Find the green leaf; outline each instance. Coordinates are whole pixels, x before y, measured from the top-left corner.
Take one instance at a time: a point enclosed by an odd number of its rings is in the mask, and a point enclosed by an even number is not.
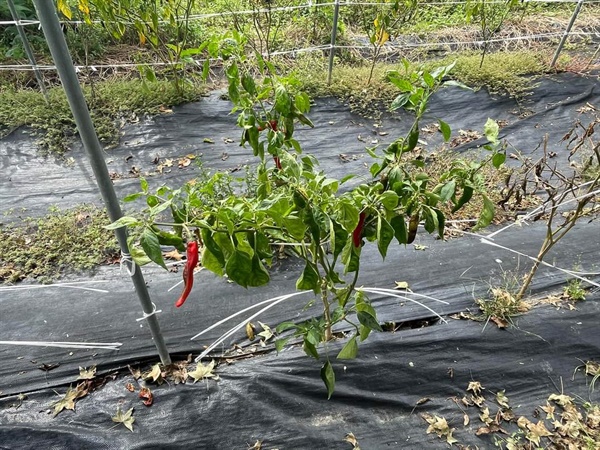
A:
[[[331,237],[333,251],[333,255],[334,259],[338,259],[337,258],[343,250],[345,246],[349,239],[348,233],[341,225],[334,221],[332,221],[334,233]]]
[[[393,101],[390,106],[390,110],[396,110],[401,108],[405,106],[408,101],[410,97],[410,92],[406,92],[397,96]]]
[[[205,250],[204,251],[208,250],[214,257],[217,261],[220,267],[223,267],[225,264],[225,258],[223,252],[215,240],[211,231],[206,229],[202,229],[201,232],[202,240],[205,246]],[[218,273],[211,269],[210,270],[216,273]]]
[[[256,88],[254,80],[249,74],[245,73],[244,72],[241,79],[241,83],[244,89],[252,96],[256,94]]]
[[[452,181],[447,182],[442,188],[440,192],[440,200],[443,202],[450,200],[453,196],[455,192],[456,187],[456,183],[454,180],[450,180]]]
[[[455,80],[449,80],[443,83],[444,88],[445,87],[449,86],[458,87],[466,90],[470,90],[472,91],[473,89],[463,83],[460,82]]]
[[[359,210],[354,204],[349,201],[341,200],[338,204],[337,216],[336,219],[348,232],[352,232],[356,227],[358,223],[359,219]]]
[[[383,331],[381,326],[377,321],[376,317],[367,311],[357,311],[357,317],[360,323],[369,329],[379,331]]]
[[[104,226],[104,228],[109,230],[113,230],[126,226],[137,226],[143,224],[137,218],[128,216],[123,216],[125,217],[122,217],[116,221],[106,226]]]
[[[337,359],[353,359],[357,357],[358,351],[358,345],[356,339],[356,335],[347,342],[337,356]]]
[[[365,341],[368,337],[370,334],[372,330],[369,328],[363,325],[360,325],[359,330],[359,334],[361,341]]]
[[[144,251],[149,258],[154,262],[162,267],[166,269],[166,266],[163,259],[158,236],[149,228],[146,227],[140,239],[140,243]]]
[[[433,76],[428,72],[423,72],[424,73],[422,75],[423,79],[429,88],[433,88],[435,84],[435,80]]]
[[[303,272],[298,280],[297,279],[296,286],[297,290],[312,290],[317,294],[320,290],[320,280],[318,272],[313,263],[307,262]]]
[[[439,210],[434,208],[434,210],[437,216],[438,222],[438,234],[441,240],[442,238],[443,240],[444,236],[445,222],[446,220],[445,216],[442,211]]]
[[[351,239],[347,239],[347,240],[341,254],[341,259],[344,266],[344,273],[349,273],[357,271],[359,267],[360,261],[360,253],[361,247],[355,247]]]
[[[324,365],[322,366],[321,371],[321,377],[324,382],[328,392],[328,401],[330,398],[334,391],[335,387],[335,374],[332,366],[330,361],[326,361]]]
[[[303,349],[307,355],[316,359],[319,359],[319,355],[315,345],[311,342],[305,337],[303,343]]]
[[[252,269],[249,275],[247,285],[251,287],[256,287],[266,285],[270,281],[270,277],[269,273],[256,253],[252,259]]]
[[[210,251],[208,247],[205,247],[202,253],[202,260],[201,262],[203,267],[212,272],[222,277],[224,273],[223,269],[223,265],[215,255],[212,251]]]
[[[495,210],[494,203],[490,200],[489,200],[487,196],[483,195],[483,208],[477,223],[473,230],[474,231],[478,230],[487,226],[490,224],[494,216],[494,208]]]
[[[303,114],[296,114],[296,118],[304,125],[314,128],[314,125],[312,121],[307,117]]]
[[[276,339],[274,343],[275,344],[275,348],[277,352],[278,353],[282,351],[289,339],[290,338],[279,338],[281,339]]]
[[[230,279],[241,286],[246,288],[248,287],[252,271],[252,259],[248,254],[237,249],[235,249],[227,261],[225,267],[226,272],[229,278]]]
[[[437,215],[433,209],[429,206],[423,205],[422,210],[423,212],[423,216],[425,220],[424,227],[426,231],[430,234],[437,230],[439,225]]]
[[[494,143],[498,143],[499,126],[497,122],[492,119],[488,118],[484,126],[484,133],[489,142]]]
[[[492,158],[492,163],[494,167],[498,169],[505,161],[506,157],[505,153],[503,153],[499,152],[499,153],[494,154]]]
[[[389,190],[387,190],[381,194],[379,199],[384,208],[388,210],[393,210],[398,204],[399,198],[395,191]]]
[[[397,240],[400,244],[407,244],[408,237],[407,232],[406,224],[403,215],[398,215],[393,217],[390,223],[394,231],[394,235]]]
[[[289,329],[297,328],[297,326],[295,323],[291,322],[282,322],[277,326],[275,330],[277,334],[283,333],[285,331]]]
[[[383,259],[385,259],[389,245],[394,237],[395,232],[394,229],[384,217],[378,215],[377,232],[377,243],[379,251]]]
[[[440,126],[440,131],[442,132],[443,138],[445,142],[449,141],[449,140],[451,136],[451,129],[449,125],[445,122],[438,118],[438,122]]]
[[[310,99],[309,97],[306,93],[302,92],[295,95],[295,105],[298,110],[302,113],[307,113],[310,109]]]
[[[210,60],[208,59],[206,59],[203,64],[202,76],[202,80],[207,82],[210,71]]]
[[[283,219],[283,224],[287,232],[295,239],[299,241],[303,241],[307,228],[303,221],[299,217],[293,216],[289,216]]]
[[[275,102],[274,106],[275,110],[284,116],[288,116],[290,114],[291,106],[291,100],[287,91],[283,86],[279,85],[275,91]]]
[[[140,193],[132,193],[134,194],[130,194],[123,198],[122,202],[131,202],[136,200],[142,196],[144,194]]]
[[[146,193],[148,192],[148,187],[149,189],[148,183],[146,179],[142,177],[140,177],[140,185],[143,192]]]
[[[399,75],[397,71],[390,71],[387,76],[388,81],[395,85],[401,92],[411,91],[413,86],[407,79],[403,78]]]

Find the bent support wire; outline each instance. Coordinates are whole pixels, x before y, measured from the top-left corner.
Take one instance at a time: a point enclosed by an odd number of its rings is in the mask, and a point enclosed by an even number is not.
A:
[[[46,0],[34,0],[34,4],[53,59],[62,83],[84,147],[89,156],[92,168],[111,221],[115,221],[122,217],[122,211],[104,160],[101,146],[94,128],[88,108],[80,86],[64,36],[61,29],[54,3]],[[132,261],[126,261],[128,268],[156,347],[163,365],[171,364],[171,359],[166,347],[149,293],[141,270],[136,270],[136,264]],[[125,228],[118,228],[115,232],[122,253],[128,253],[127,234]]]

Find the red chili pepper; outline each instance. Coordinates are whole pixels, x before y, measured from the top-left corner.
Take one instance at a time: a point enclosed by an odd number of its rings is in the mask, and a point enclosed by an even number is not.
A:
[[[268,128],[272,129],[273,131],[277,131],[278,129],[278,121],[276,120],[271,120],[267,122],[266,121],[265,125],[261,125],[257,127],[257,128],[259,132],[264,130]]]
[[[361,212],[359,216],[359,221],[357,225],[352,234],[353,243],[356,248],[360,247],[362,238],[362,233],[364,226],[366,215],[364,212]]]
[[[278,156],[273,156],[273,159],[275,163],[276,168],[280,170],[282,169],[282,167],[280,159]]]
[[[175,306],[179,308],[183,305],[192,289],[193,285],[194,270],[198,263],[199,258],[198,253],[198,241],[189,241],[187,245],[187,258],[185,267],[183,272],[184,288],[183,292],[175,304]]]

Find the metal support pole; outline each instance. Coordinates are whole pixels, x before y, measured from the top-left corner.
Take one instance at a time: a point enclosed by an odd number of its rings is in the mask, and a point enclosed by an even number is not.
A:
[[[35,7],[52,56],[62,83],[80,135],[88,156],[111,221],[115,221],[122,217],[122,211],[105,163],[101,146],[95,131],[88,108],[76,75],[72,60],[63,35],[53,1],[43,0],[34,0]],[[171,359],[165,344],[155,312],[155,307],[150,298],[141,269],[133,262],[127,259],[126,263],[148,324],[157,350],[163,365],[171,365]],[[120,228],[114,231],[123,254],[128,254],[127,233],[125,228]]]
[[[37,66],[36,60],[20,20],[18,13],[12,0],[6,0],[12,17],[15,22],[17,30],[23,44],[25,52],[32,67],[34,71],[35,75],[37,81],[41,91],[47,103],[49,102],[47,93],[42,76]]]
[[[555,53],[553,59],[551,63],[551,68],[554,67],[560,54],[565,43],[577,17],[585,0],[579,0],[572,16],[565,32],[561,39],[561,40]]]
[[[328,79],[327,81],[328,85],[331,84],[333,66],[337,33],[338,26],[339,8],[339,0],[335,0],[334,12],[333,21],[333,25],[331,37],[330,52],[329,58],[328,73]]]

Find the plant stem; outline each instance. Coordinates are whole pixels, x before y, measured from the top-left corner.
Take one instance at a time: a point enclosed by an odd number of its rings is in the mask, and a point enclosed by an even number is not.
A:
[[[325,332],[325,342],[329,341],[333,339],[332,328],[332,324],[330,310],[330,305],[328,299],[328,291],[326,286],[326,282],[324,282],[322,287],[322,291],[321,295],[324,308],[324,317],[326,325]]]

